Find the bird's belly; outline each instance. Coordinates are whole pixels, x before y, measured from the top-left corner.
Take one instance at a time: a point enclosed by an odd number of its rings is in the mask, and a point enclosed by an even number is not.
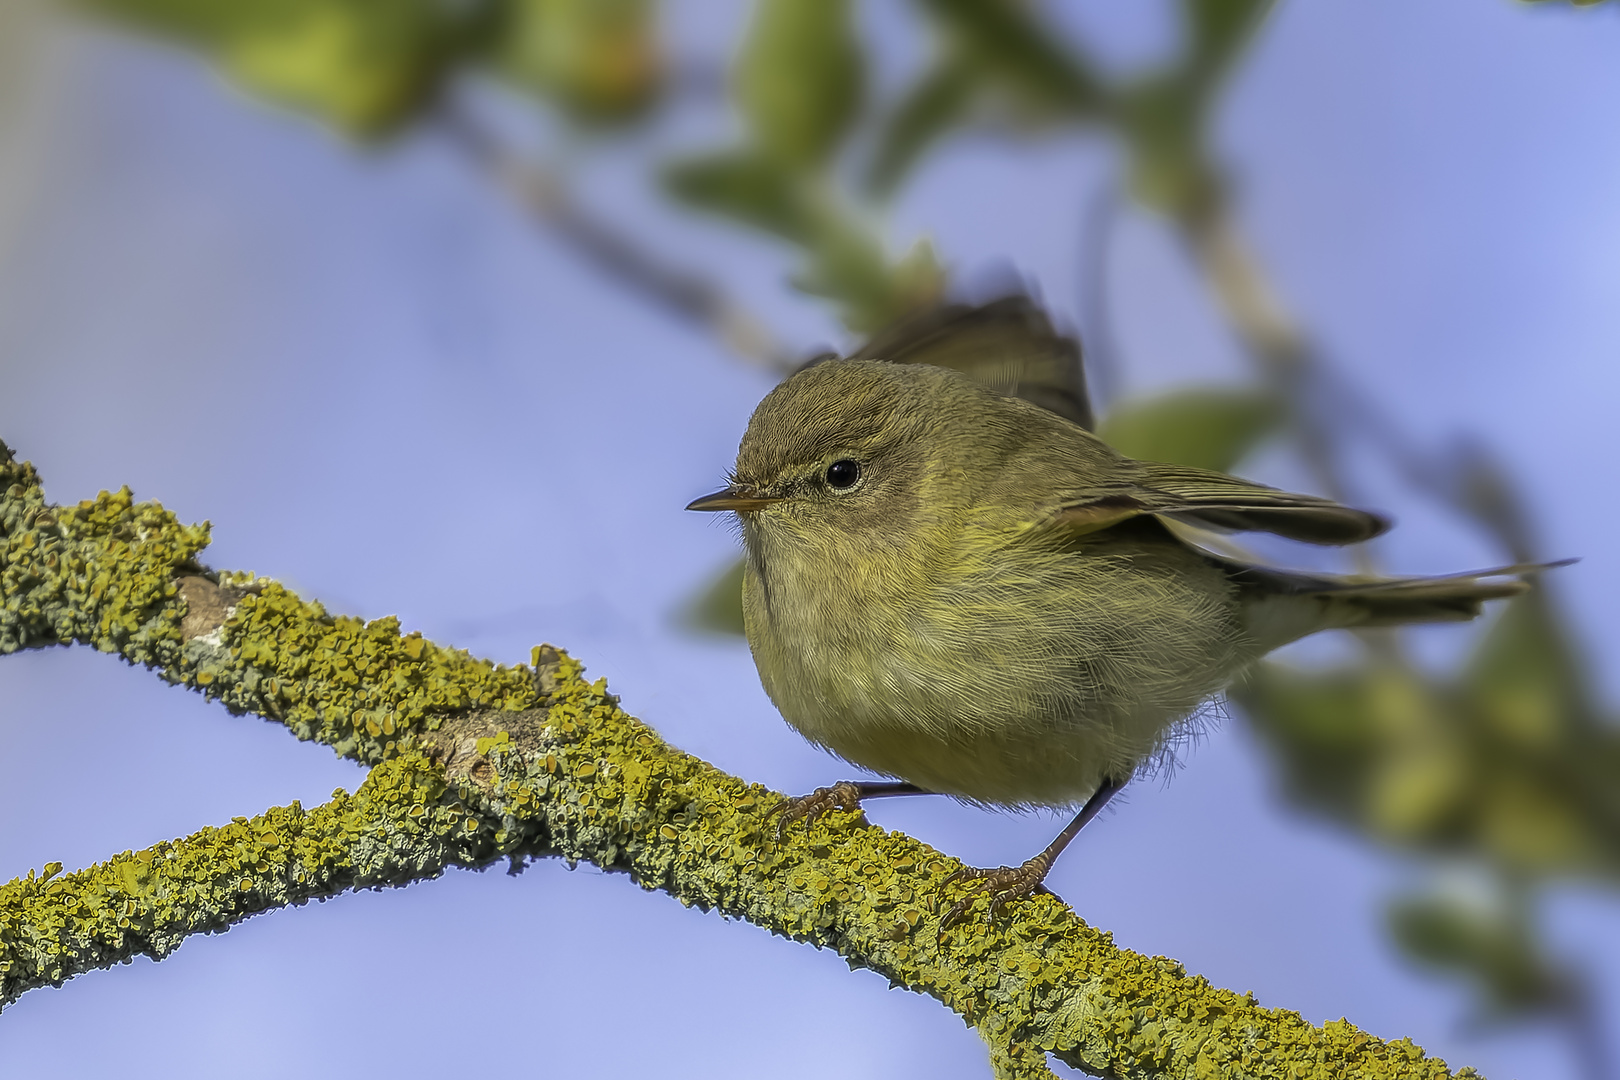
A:
[[[744,599],[748,634],[764,686],[785,719],[805,737],[856,764],[943,793],[990,804],[1064,806],[1085,800],[1105,777],[1123,778],[1162,747],[1169,732],[1223,686],[1235,668],[1229,623],[1191,601],[1178,612],[1154,607],[1151,619],[1132,618],[1130,603],[1087,611],[1072,604],[998,604],[993,593],[977,590],[933,604],[866,596],[860,605],[795,604],[767,609],[755,584]],[[859,620],[836,621],[825,612],[859,610]]]

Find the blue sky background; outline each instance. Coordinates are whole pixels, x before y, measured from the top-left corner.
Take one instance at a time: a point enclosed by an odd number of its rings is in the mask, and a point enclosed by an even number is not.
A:
[[[41,469],[51,498],[67,503],[122,484],[214,529],[211,564],[267,574],[345,614],[399,615],[407,629],[509,663],[543,640],[566,646],[672,742],[730,771],[794,793],[843,777],[848,768],[803,743],[773,713],[742,642],[692,637],[676,624],[679,605],[735,556],[730,531],[680,507],[717,483],[769,378],[591,270],[432,137],[367,152],[242,96],[187,56],[103,34],[47,29],[31,41],[32,75],[0,148],[0,436]],[[1620,148],[1610,103],[1620,99],[1620,11],[1482,0],[1294,0],[1267,25],[1221,110],[1219,145],[1242,183],[1243,223],[1288,305],[1348,376],[1427,443],[1478,436],[1525,487],[1547,555],[1585,557],[1550,583],[1577,624],[1610,703],[1620,688],[1612,464],[1620,457]],[[518,877],[472,873],[263,916],[174,954],[30,994],[0,1017],[0,1075],[141,1077],[426,1076],[457,1070],[579,1076],[986,1077],[984,1047],[950,1012],[828,955],[642,892],[623,878],[545,861]],[[1060,862],[1048,883],[1086,918],[1132,949],[1177,957],[1192,971],[1318,1022],[1342,1016],[1498,1078],[1575,1076],[1564,1041],[1541,1029],[1470,1034],[1458,988],[1409,969],[1384,941],[1378,907],[1416,868],[1280,804],[1259,746],[1235,717],[1208,734],[1170,784],[1141,783]],[[298,798],[310,806],[360,782],[359,768],[89,650],[53,650],[0,660],[0,880],[59,859],[70,868]],[[891,218],[896,246],[928,234],[945,259],[971,276],[1010,262],[1071,325],[1079,311],[1087,201],[1118,165],[1107,145],[1080,138],[1035,146],[978,138],[943,147]],[[1242,376],[1242,360],[1164,225],[1135,213],[1120,225],[1109,268],[1114,328],[1127,392]],[[576,148],[581,196],[623,226],[717,275],[792,344],[848,343],[824,309],[785,287],[789,253],[738,231],[674,214],[645,183],[648,149]],[[936,799],[875,804],[869,815],[981,866],[1020,861],[1050,839],[1055,818],[991,814]],[[1404,519],[1382,552],[1392,570],[1434,573],[1496,562],[1498,553],[1370,471],[1369,496]],[[1612,892],[1571,887],[1555,899],[1557,942],[1598,974],[1605,1014],[1620,1027],[1620,909]],[[1162,4],[1066,7],[1063,20],[1123,69],[1173,49],[1175,25]],[[669,21],[678,51],[724,60],[742,5],[688,2]],[[901,4],[870,8],[882,82],[918,59]],[[655,151],[724,138],[725,119],[697,112],[668,121]],[[1464,649],[1472,632],[1452,627],[1422,637],[1437,657]],[[1282,479],[1282,466],[1262,456],[1248,472]]]

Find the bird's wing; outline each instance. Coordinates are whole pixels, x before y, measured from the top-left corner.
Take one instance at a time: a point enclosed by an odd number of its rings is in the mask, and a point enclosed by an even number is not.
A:
[[[1319,497],[1291,493],[1212,471],[1152,462],[1123,461],[1112,482],[1064,501],[1055,511],[1053,523],[1074,535],[1094,532],[1146,514],[1225,532],[1267,532],[1302,542],[1327,545],[1355,543],[1375,537],[1390,527],[1387,519]]]

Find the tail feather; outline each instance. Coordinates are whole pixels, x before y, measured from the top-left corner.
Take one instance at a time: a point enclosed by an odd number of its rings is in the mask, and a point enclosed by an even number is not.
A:
[[[1467,621],[1480,616],[1484,601],[1512,597],[1527,591],[1530,585],[1522,579],[1480,580],[1494,575],[1475,577],[1424,579],[1341,586],[1310,594],[1327,600],[1335,607],[1347,607],[1346,616],[1355,620],[1349,625],[1386,626],[1417,622]]]
[[[1481,615],[1485,601],[1521,595],[1531,587],[1523,577],[1577,561],[1571,559],[1546,563],[1526,563],[1443,576],[1399,578],[1333,577],[1228,563],[1233,579],[1243,592],[1252,635],[1268,650],[1319,630],[1336,628],[1383,627],[1417,623],[1468,621]]]

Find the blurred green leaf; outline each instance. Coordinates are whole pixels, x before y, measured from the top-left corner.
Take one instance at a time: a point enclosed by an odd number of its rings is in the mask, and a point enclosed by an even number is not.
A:
[[[939,304],[888,325],[852,354],[850,358],[933,365],[954,369],[1004,395],[1018,397],[1049,410],[1089,430],[1095,426],[1084,376],[1079,343],[1074,337],[1057,332],[1041,307],[1025,295],[1015,294],[982,304]]]
[[[957,55],[992,75],[1005,87],[1016,92],[1027,104],[1055,116],[1090,117],[1100,114],[1108,104],[1107,90],[1082,59],[1060,44],[1060,34],[1036,21],[1030,5],[1004,0],[919,0],[922,7],[948,32]]]
[[[859,220],[841,211],[816,179],[791,172],[773,160],[745,151],[733,151],[681,162],[666,169],[664,180],[670,192],[690,205],[726,215],[796,243],[803,249],[805,261],[792,283],[802,291],[838,302],[844,323],[854,330],[868,332],[937,300],[945,277],[927,242],[917,244],[901,259],[892,263],[878,237]]]
[[[388,131],[414,116],[432,96],[451,64],[483,43],[496,15],[493,3],[447,4],[430,0],[206,0],[84,0],[91,5],[132,24],[180,38],[209,54],[247,88],[310,112],[351,133],[370,135]]]
[[[692,597],[683,607],[680,614],[680,623],[690,629],[709,634],[740,636],[744,634],[741,594],[745,565],[743,559],[738,559]]]
[[[1262,392],[1208,389],[1179,391],[1143,401],[1123,403],[1110,411],[1100,424],[1098,435],[1122,453],[1140,459],[1173,463],[1228,472],[1265,438],[1275,432],[1283,419],[1283,409],[1273,397]]]
[[[1207,90],[1181,70],[1164,76],[1145,79],[1120,94],[1117,114],[1119,127],[1130,153],[1129,188],[1140,203],[1175,217],[1194,216],[1214,200],[1220,186],[1214,166],[1207,158],[1204,141]]]
[[[1425,685],[1398,666],[1370,666],[1323,673],[1304,672],[1266,661],[1258,665],[1230,692],[1282,760],[1285,791],[1291,800],[1386,838],[1410,842],[1432,841],[1451,832],[1457,816],[1456,801],[1464,788],[1445,755],[1445,740],[1434,736],[1436,710]]]
[[[1620,729],[1596,713],[1587,679],[1544,591],[1538,590],[1513,602],[1484,638],[1459,680],[1458,696],[1472,727],[1501,760],[1512,764],[1511,772],[1497,782],[1482,825],[1496,856],[1528,872],[1596,871],[1612,875],[1620,874],[1620,752]]]
[[[862,58],[852,23],[850,0],[759,0],[736,69],[736,97],[750,128],[750,143],[764,155],[790,169],[817,169],[825,164],[845,136],[860,107],[863,88]]]
[[[1394,657],[1326,673],[1300,672],[1275,663],[1260,663],[1230,692],[1281,761],[1288,796],[1381,839],[1410,849],[1466,855],[1509,874],[1535,879],[1551,875],[1620,877],[1620,737],[1613,724],[1576,724],[1562,707],[1566,692],[1559,684],[1515,675],[1534,660],[1510,655],[1515,640],[1534,653],[1534,643],[1521,635],[1536,625],[1534,594],[1512,601],[1464,676],[1449,683],[1421,675]],[[1499,672],[1489,667],[1493,656],[1503,661]]]
[[[1602,726],[1589,697],[1586,675],[1576,660],[1571,643],[1551,611],[1547,594],[1539,589],[1510,605],[1481,641],[1463,673],[1463,686],[1495,730],[1527,747],[1545,747],[1562,740],[1573,730],[1590,730]]]
[[[1183,0],[1182,6],[1187,38],[1187,64],[1207,87],[1211,79],[1218,77],[1247,44],[1254,31],[1272,6],[1272,0]]]
[[[1392,935],[1405,952],[1430,966],[1467,977],[1480,988],[1488,1011],[1501,1015],[1557,1012],[1567,1008],[1578,989],[1578,979],[1546,956],[1533,938],[1529,923],[1479,905],[1446,896],[1401,898],[1390,906],[1387,915]]]
[[[891,265],[880,242],[870,233],[846,222],[829,221],[810,247],[806,269],[793,279],[795,286],[812,295],[824,296],[839,303],[844,324],[855,331],[869,333],[935,303],[944,287],[944,274],[928,241],[919,241],[905,256]]]
[[[651,0],[509,0],[496,55],[497,66],[516,82],[550,98],[574,116],[587,122],[618,121],[640,115],[656,98],[663,68],[654,26],[656,11]]]
[[[805,183],[775,161],[747,151],[730,151],[678,162],[665,169],[664,184],[673,195],[692,206],[726,215],[802,245],[809,245],[819,233],[818,212],[805,191]]]
[[[891,193],[928,147],[961,121],[971,106],[978,81],[970,66],[953,57],[937,64],[914,84],[886,120],[877,140],[877,152],[868,172],[867,185],[873,192],[884,195]]]

